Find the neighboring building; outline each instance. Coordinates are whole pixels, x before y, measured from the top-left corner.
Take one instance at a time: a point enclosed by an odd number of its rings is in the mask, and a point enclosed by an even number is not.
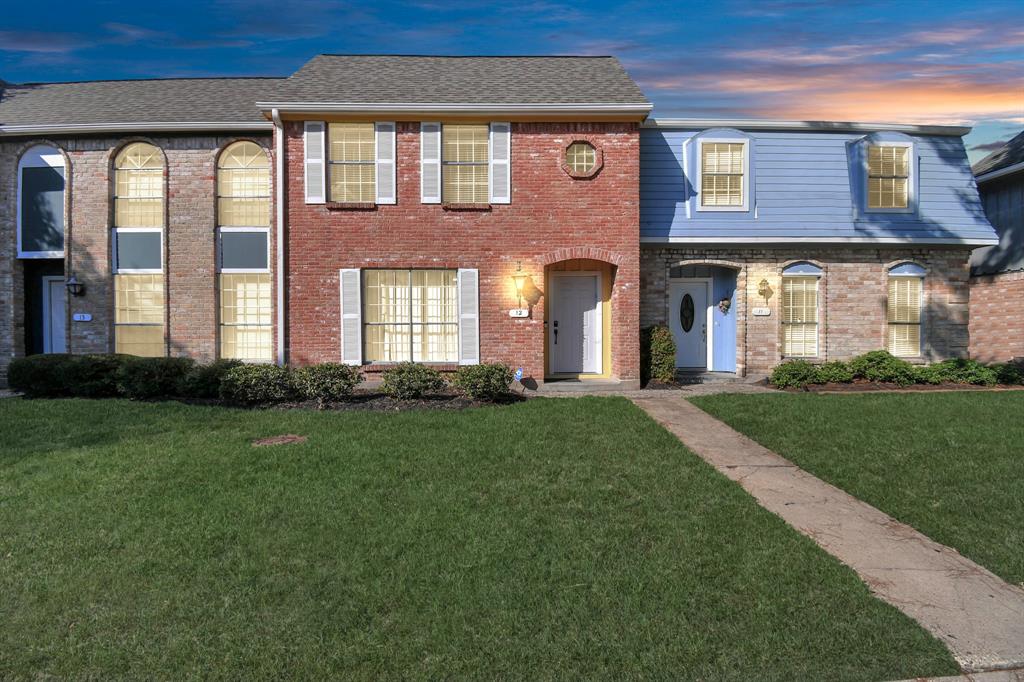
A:
[[[641,324],[669,324],[677,339],[679,366],[745,374],[765,373],[785,358],[803,358],[816,362],[843,360],[864,352],[883,348],[917,363],[968,354],[968,258],[972,247],[994,243],[994,234],[982,212],[961,138],[969,129],[953,127],[790,122],[650,120],[641,131]]]
[[[679,343],[680,368],[762,374],[785,357],[834,360],[883,347],[919,362],[967,354],[967,260],[971,248],[996,242],[979,204],[960,137],[965,128],[697,121],[644,121],[652,106],[613,57],[429,57],[320,55],[287,79],[192,79],[5,85],[0,96],[0,374],[12,356],[41,352],[119,352],[303,364],[328,360],[359,364],[370,374],[405,359],[446,367],[498,360],[523,369],[525,386],[557,378],[599,378],[634,385],[639,378],[639,328],[656,322],[670,325]]]
[[[1008,361],[1015,358],[1024,358],[1024,131],[974,165],[973,170],[986,215],[999,234],[999,245],[975,250],[971,260],[971,357],[984,361]]]

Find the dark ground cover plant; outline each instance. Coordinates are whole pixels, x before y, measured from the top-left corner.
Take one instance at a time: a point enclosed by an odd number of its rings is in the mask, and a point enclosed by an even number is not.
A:
[[[116,375],[119,367],[132,356],[110,354],[100,355],[42,354],[13,359],[8,369],[8,383],[11,388],[30,397],[77,397],[96,398],[111,397],[119,394]]]
[[[779,364],[774,368],[770,377],[770,383],[779,388],[801,388],[810,384],[819,383],[817,366],[805,360],[792,360]]]
[[[663,383],[670,383],[675,380],[676,364],[676,344],[673,336],[668,327],[658,325],[644,328],[641,333],[641,377],[644,384],[651,380]]]
[[[503,364],[495,363],[464,366],[460,367],[455,373],[451,380],[454,387],[469,398],[481,401],[496,401],[508,396],[510,392],[509,388],[514,378],[514,374],[511,368]]]
[[[189,358],[171,357],[133,357],[125,358],[118,368],[115,375],[119,394],[131,399],[142,400],[157,398],[178,397],[181,382],[195,366],[195,362]]]
[[[243,364],[240,360],[232,359],[219,359],[207,364],[195,364],[179,382],[178,395],[184,398],[199,399],[216,399],[220,397],[220,387],[225,373],[229,370]]]
[[[929,365],[915,368],[916,375],[919,383],[937,384],[948,383],[966,384],[992,386],[998,383],[999,376],[997,371],[974,360],[966,359],[951,359]]]
[[[1024,366],[1018,363],[998,363],[990,367],[995,371],[998,384],[1011,385],[1024,384]]]
[[[915,383],[917,377],[913,365],[906,361],[896,357],[884,350],[869,352],[854,358],[849,362],[849,367],[853,374],[854,379],[861,379],[876,382],[891,383],[901,386],[905,386]]]
[[[364,380],[363,374],[354,366],[336,363],[323,363],[295,369],[292,376],[295,387],[300,396],[308,400],[316,400],[318,408],[322,409],[327,403],[344,400],[350,397],[358,384]]]
[[[392,398],[401,400],[416,399],[443,391],[446,385],[443,377],[440,372],[433,368],[419,363],[409,362],[402,362],[384,371],[382,375],[381,391],[386,395]]]
[[[840,361],[830,361],[823,364],[817,367],[817,374],[815,383],[848,383],[853,380],[854,375],[848,364]]]
[[[228,370],[223,374],[220,389],[220,397],[231,404],[244,405],[272,404],[292,400],[298,395],[290,372],[286,367],[270,364],[244,364]]]

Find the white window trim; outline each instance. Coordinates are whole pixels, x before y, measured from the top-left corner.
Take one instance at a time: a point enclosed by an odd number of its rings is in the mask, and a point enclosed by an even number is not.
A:
[[[271,261],[270,228],[267,227],[229,226],[218,227],[218,233],[216,243],[216,252],[217,272],[223,274],[254,274],[271,273],[270,265]],[[263,233],[267,235],[267,268],[222,268],[222,262],[221,243],[220,234],[225,232],[232,233]]]
[[[749,154],[750,148],[748,139],[733,137],[703,137],[698,139],[696,152],[696,183],[695,188],[696,210],[700,212],[748,212],[750,204],[750,191],[751,191]],[[743,144],[743,203],[739,206],[704,206],[702,198],[703,149],[705,143]]]
[[[918,354],[913,356],[893,356],[903,358],[919,358],[924,356],[924,351],[926,335],[925,316],[925,293],[926,275],[916,274],[891,273],[891,268],[887,275],[888,279],[917,279],[921,282],[919,298],[919,309],[920,321],[917,323],[920,328]],[[888,329],[894,324],[888,321],[888,313],[886,316],[886,338],[888,338]],[[888,281],[886,281],[886,288],[888,293]],[[889,304],[888,295],[887,296],[887,307]],[[898,267],[898,265],[892,267]]]
[[[116,227],[112,229],[112,242],[111,246],[112,250],[113,274],[162,274],[164,271],[163,265],[165,261],[165,241],[163,228],[155,227]],[[160,234],[160,244],[161,250],[160,257],[161,267],[158,269],[143,269],[131,268],[123,269],[119,267],[118,261],[117,244],[118,246],[117,234],[122,232],[127,233],[156,233]]]
[[[914,143],[910,141],[873,141],[864,143],[862,156],[863,182],[863,209],[865,213],[874,214],[907,214],[916,212],[916,191],[917,161]],[[871,147],[895,147],[908,149],[907,203],[907,208],[870,208],[870,176],[869,159]]]
[[[48,167],[64,169],[64,205],[62,209],[66,222],[67,187],[67,170],[64,158],[59,149],[41,143],[30,148],[22,154],[17,167],[17,191],[15,204],[16,216],[16,237],[17,259],[37,259],[62,258],[66,255],[64,250],[37,251],[22,251],[22,169],[27,168],[43,168]],[[59,165],[49,162],[46,157],[56,157],[59,161]],[[56,154],[42,154],[41,150],[53,150]]]

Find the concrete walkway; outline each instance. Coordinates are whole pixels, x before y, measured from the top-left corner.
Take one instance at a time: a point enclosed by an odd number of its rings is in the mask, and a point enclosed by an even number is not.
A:
[[[1024,590],[1010,585],[949,547],[936,543],[915,530],[804,471],[700,410],[681,396],[633,397],[634,402],[679,438],[690,449],[741,486],[759,502],[857,572],[873,593],[911,617],[945,643],[964,672],[1024,668]]]

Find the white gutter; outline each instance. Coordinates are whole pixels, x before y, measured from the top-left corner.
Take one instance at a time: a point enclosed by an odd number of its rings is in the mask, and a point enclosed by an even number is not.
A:
[[[357,103],[335,102],[256,102],[260,110],[276,109],[290,113],[359,113],[363,112],[384,113],[436,113],[497,114],[537,115],[557,113],[571,114],[575,113],[624,114],[647,115],[654,106],[649,103],[635,103],[629,104],[609,103],[549,104],[495,103]]]
[[[283,123],[276,108],[271,112],[275,135],[275,145],[276,233],[277,253],[276,274],[277,344],[277,365],[284,365],[286,360],[285,347],[285,239],[284,228],[285,220],[284,205],[285,193],[284,170],[284,136]]]
[[[269,131],[273,129],[273,124],[269,122],[247,122],[173,122],[70,124],[39,124],[5,125],[0,126],[0,136],[29,135],[81,134],[120,132],[183,132],[206,131]]]
[[[813,121],[804,121],[723,119],[649,118],[642,125],[646,128],[670,128],[703,129],[723,127],[745,130],[788,130],[842,132],[866,132],[885,131],[961,137],[969,133],[973,128],[962,126],[926,125],[881,123]]]
[[[930,238],[908,237],[640,237],[641,244],[778,244],[782,245],[795,243],[812,244],[899,244],[914,245],[919,244],[938,245],[986,246],[999,244],[998,238]]]
[[[976,183],[982,183],[1012,174],[1020,171],[1024,171],[1024,162],[1020,162],[994,171],[993,171],[976,176]]]

